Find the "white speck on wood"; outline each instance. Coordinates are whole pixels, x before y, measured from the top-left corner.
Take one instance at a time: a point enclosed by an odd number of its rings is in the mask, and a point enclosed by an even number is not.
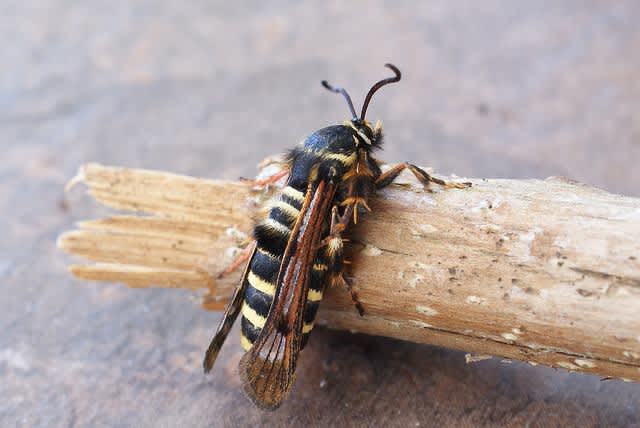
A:
[[[552,244],[553,247],[557,247],[563,249],[571,246],[571,243],[568,236],[562,235],[558,235],[554,240]]]
[[[410,262],[409,261],[409,266],[413,268],[426,270],[430,270],[432,268],[428,265],[420,262],[414,261]]]
[[[480,203],[469,210],[473,213],[479,213],[483,211],[488,209],[490,205],[490,201],[486,199],[484,199],[479,202]]]
[[[558,366],[573,371],[578,370],[581,368],[579,366],[570,362],[561,361],[556,363]]]
[[[430,224],[420,224],[412,231],[412,235],[416,237],[421,237],[438,232],[437,228]]]
[[[430,307],[421,305],[417,305],[416,307],[416,311],[422,314],[429,316],[434,316],[438,314],[438,311]]]
[[[614,294],[617,296],[622,297],[631,296],[632,294],[631,290],[627,287],[623,286],[617,286],[619,287],[615,287],[612,294]]]
[[[414,274],[416,275],[412,277],[414,278],[409,279],[408,283],[411,288],[416,288],[417,284],[423,282],[423,281],[425,278],[423,275],[419,274]]]
[[[364,249],[362,250],[362,254],[369,257],[376,257],[382,255],[382,250],[372,245],[366,245]]]
[[[536,227],[526,233],[518,234],[518,240],[513,243],[510,250],[509,255],[516,258],[520,263],[529,261],[531,257],[532,245],[536,237],[536,234],[540,233],[543,229]]]
[[[476,354],[478,355],[476,355],[468,353],[466,354],[465,355],[465,360],[466,364],[468,364],[486,360],[491,359],[494,357],[490,355]]]
[[[479,297],[474,295],[470,295],[465,299],[466,303],[470,304],[481,305],[486,305],[487,301],[485,298]]]
[[[577,365],[584,368],[592,368],[596,367],[596,364],[591,361],[584,359],[575,359],[574,361],[576,365]]]
[[[634,221],[640,221],[640,209],[635,209],[637,210],[631,211],[625,210],[619,214],[612,217],[613,220]]]
[[[430,324],[422,321],[416,320],[409,320],[411,323],[419,327],[424,328],[429,328],[434,327]]]
[[[497,233],[501,231],[502,229],[501,227],[495,224],[480,224],[482,225],[478,225],[478,228],[488,233]]]
[[[518,340],[518,336],[514,335],[516,334],[508,333],[502,333],[501,336],[505,339],[510,341],[514,341]]]

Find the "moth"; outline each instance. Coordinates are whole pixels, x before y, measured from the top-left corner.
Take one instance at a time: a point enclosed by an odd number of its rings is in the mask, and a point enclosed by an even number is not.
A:
[[[340,125],[329,126],[313,132],[299,145],[289,152],[281,172],[260,183],[274,182],[286,176],[286,185],[268,205],[267,215],[253,227],[254,240],[234,266],[248,259],[240,284],[236,289],[206,353],[203,364],[205,373],[209,372],[237,316],[241,313],[241,343],[246,352],[239,363],[239,370],[245,393],[258,407],[272,410],[278,408],[291,390],[300,351],[306,346],[325,287],[340,286],[350,292],[353,303],[362,317],[365,311],[345,272],[344,237],[352,222],[357,224],[359,212],[369,210],[368,200],[380,189],[391,184],[403,170],[409,169],[425,187],[433,183],[448,187],[465,188],[470,183],[448,183],[432,176],[420,168],[406,161],[383,172],[373,154],[383,144],[383,133],[380,121],[373,126],[366,118],[367,109],[374,94],[383,86],[400,81],[402,72],[393,64],[384,64],[395,74],[374,84],[367,93],[359,117],[355,111],[352,100],[346,90],[322,81],[324,88],[344,96],[352,117]]]

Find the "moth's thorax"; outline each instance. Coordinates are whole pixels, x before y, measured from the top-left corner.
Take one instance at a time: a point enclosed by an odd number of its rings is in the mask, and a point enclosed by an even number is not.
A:
[[[348,121],[343,124],[326,127],[316,131],[310,135],[297,147],[290,154],[291,171],[288,183],[296,189],[303,190],[311,182],[322,179],[332,182],[338,181],[354,167],[358,162],[367,157],[368,152],[376,148],[381,144],[382,136],[381,126],[377,124],[374,128],[368,121]]]
[[[355,151],[359,148],[366,150],[370,150],[380,145],[382,141],[382,128],[379,121],[373,126],[367,121],[346,120],[342,125],[329,126],[316,131],[307,137],[301,144],[305,150],[315,152],[323,152],[328,151],[334,153],[350,153]]]

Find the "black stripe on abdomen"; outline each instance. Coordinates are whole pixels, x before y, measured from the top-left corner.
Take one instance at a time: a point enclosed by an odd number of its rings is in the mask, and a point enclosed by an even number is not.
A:
[[[284,231],[279,229],[275,229],[272,224],[265,221],[258,224],[254,229],[254,236],[257,242],[258,248],[261,248],[270,253],[276,255],[282,255],[286,248],[290,233]]]
[[[257,328],[249,321],[246,318],[242,317],[241,322],[241,327],[242,335],[247,339],[249,343],[253,344],[258,337],[259,333],[260,333],[261,329]]]
[[[250,271],[265,281],[274,284],[277,279],[277,275],[279,271],[281,259],[277,256],[269,252],[262,248],[258,248],[251,261]]]
[[[268,294],[259,290],[251,285],[252,284],[247,284],[245,291],[245,303],[254,311],[261,317],[266,318],[268,314],[270,308],[273,301],[273,295]],[[262,327],[257,325],[256,327]]]

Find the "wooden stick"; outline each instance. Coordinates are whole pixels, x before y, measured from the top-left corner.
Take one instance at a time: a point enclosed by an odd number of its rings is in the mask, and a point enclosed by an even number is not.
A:
[[[359,318],[346,290],[329,289],[317,321],[327,326],[454,348],[481,355],[492,355],[640,382],[640,200],[611,194],[564,179],[552,178],[545,180],[474,180],[472,189],[450,189],[427,193],[412,180],[391,187],[370,203],[372,209],[351,232],[354,285],[367,313]],[[110,207],[137,214],[116,215],[105,219],[80,222],[77,230],[64,233],[57,242],[60,249],[96,263],[70,266],[71,273],[87,280],[122,282],[133,287],[179,287],[205,290],[204,308],[221,311],[239,275],[218,282],[214,278],[248,240],[252,222],[249,215],[268,195],[240,183],[200,179],[166,173],[89,165],[82,167],[76,180],[84,182],[93,198]]]

